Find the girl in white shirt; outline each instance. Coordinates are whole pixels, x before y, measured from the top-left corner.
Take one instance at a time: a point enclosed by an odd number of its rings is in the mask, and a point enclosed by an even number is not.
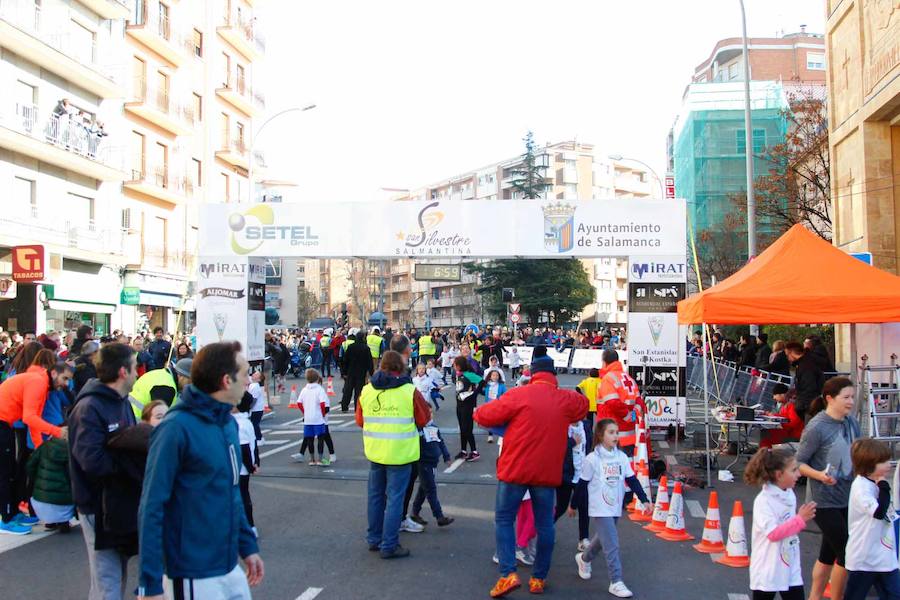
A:
[[[249,391],[243,395],[242,399],[232,412],[232,416],[238,425],[239,441],[241,449],[241,466],[239,474],[239,487],[244,508],[247,519],[254,533],[257,533],[254,521],[252,503],[249,486],[250,476],[258,471],[259,465],[259,457],[255,433],[250,417],[250,411],[253,402],[253,398]]]
[[[253,397],[254,401],[250,411],[250,420],[253,426],[256,440],[261,441],[263,437],[261,431],[261,422],[267,402],[265,390],[265,377],[262,371],[255,371],[251,377],[251,382],[248,388],[248,392]]]
[[[649,516],[652,509],[650,502],[632,469],[630,459],[618,447],[618,427],[614,419],[601,419],[594,430],[594,450],[584,458],[581,468],[581,476],[571,506],[583,506],[583,495],[587,493],[588,514],[591,518],[594,534],[584,552],[579,552],[575,557],[579,575],[583,579],[591,579],[591,562],[602,550],[606,559],[610,585],[607,591],[614,596],[627,599],[633,595],[623,581],[616,522],[621,515],[626,483],[644,505],[643,512]]]
[[[871,587],[875,586],[879,598],[900,599],[900,572],[895,551],[895,537],[892,523],[896,518],[896,512],[891,502],[891,489],[886,480],[890,470],[891,450],[885,443],[869,438],[859,438],[851,445],[851,458],[856,476],[851,486],[848,511],[848,525],[849,533],[845,561],[848,577],[844,595],[845,600],[865,599]]]
[[[446,381],[447,376],[450,375],[455,384],[455,371],[453,367],[453,361],[459,354],[459,350],[457,345],[454,343],[446,347],[446,346],[440,357],[441,363],[443,370],[443,379]]]
[[[304,436],[299,453],[292,457],[301,461],[308,447],[310,456],[309,466],[328,465],[328,459],[317,460],[315,452],[314,442],[316,437],[323,436],[327,433],[326,413],[329,405],[328,397],[322,385],[322,378],[317,370],[311,368],[306,370],[305,377],[308,383],[299,394],[298,403],[304,418]]]
[[[745,468],[744,479],[749,484],[762,486],[761,492],[756,496],[753,506],[752,543],[750,566],[750,585],[753,600],[773,600],[778,593],[782,600],[805,600],[801,570],[798,534],[815,515],[815,501],[804,504],[797,510],[796,499],[793,489],[800,476],[798,464],[791,451],[782,449],[763,448],[756,453]]]

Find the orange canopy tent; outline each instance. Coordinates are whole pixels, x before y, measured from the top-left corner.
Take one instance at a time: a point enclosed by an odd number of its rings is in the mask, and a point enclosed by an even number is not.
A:
[[[794,226],[756,258],[740,270],[720,283],[678,303],[678,319],[681,324],[750,324],[873,323],[900,322],[900,277],[872,267],[842,251],[798,224]]]

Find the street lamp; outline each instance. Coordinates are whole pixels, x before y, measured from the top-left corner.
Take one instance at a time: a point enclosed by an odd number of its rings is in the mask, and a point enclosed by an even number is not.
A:
[[[752,260],[757,252],[755,215],[756,211],[756,204],[753,183],[754,176],[752,124],[750,93],[750,75],[746,15],[743,0],[739,0],[742,22],[742,31],[744,94],[745,147],[746,177],[746,197],[748,248],[748,260]]]
[[[273,115],[264,121],[256,132],[251,141],[248,163],[248,201],[253,202],[253,189],[254,185],[253,180],[254,152],[255,145],[258,138],[266,126],[272,121],[285,114],[293,112],[304,112],[316,108],[316,104],[312,104],[302,107],[294,107],[283,110]]]
[[[626,160],[639,163],[650,171],[658,183],[660,190],[660,199],[665,198],[664,190],[662,181],[653,168],[643,161],[629,157],[625,157],[620,154],[609,154],[608,159],[615,161],[621,161]]]

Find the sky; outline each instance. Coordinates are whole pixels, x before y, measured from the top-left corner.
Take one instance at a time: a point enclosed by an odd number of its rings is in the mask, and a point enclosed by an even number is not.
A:
[[[287,108],[316,104],[315,110],[285,114],[268,123],[256,142],[266,153],[267,171],[262,177],[294,181],[297,185],[290,198],[305,201],[371,200],[386,197],[381,188],[416,188],[523,153],[522,137],[531,129],[540,144],[574,139],[593,144],[602,152],[620,154],[647,162],[661,175],[665,172],[665,138],[680,108],[682,94],[696,66],[705,61],[719,39],[741,35],[739,0],[557,0],[349,1],[266,0],[257,11],[267,41],[266,56],[255,76],[267,98],[265,118]],[[810,33],[824,32],[824,0],[746,0],[749,36],[771,36],[798,31],[803,23]]]

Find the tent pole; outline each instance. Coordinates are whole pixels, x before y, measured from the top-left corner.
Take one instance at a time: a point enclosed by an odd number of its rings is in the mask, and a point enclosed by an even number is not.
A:
[[[850,378],[855,387],[855,396],[857,419],[862,424],[862,417],[864,410],[860,401],[861,395],[861,389],[859,380],[857,336],[856,323],[850,323],[850,329],[849,333],[850,339],[850,367],[849,372]]]
[[[705,448],[706,455],[705,459],[707,474],[707,486],[712,488],[710,456],[710,425],[709,418],[710,414],[709,403],[708,378],[708,353],[712,351],[711,342],[707,325],[704,321],[702,326],[707,345],[703,354],[704,402],[704,416]]]

